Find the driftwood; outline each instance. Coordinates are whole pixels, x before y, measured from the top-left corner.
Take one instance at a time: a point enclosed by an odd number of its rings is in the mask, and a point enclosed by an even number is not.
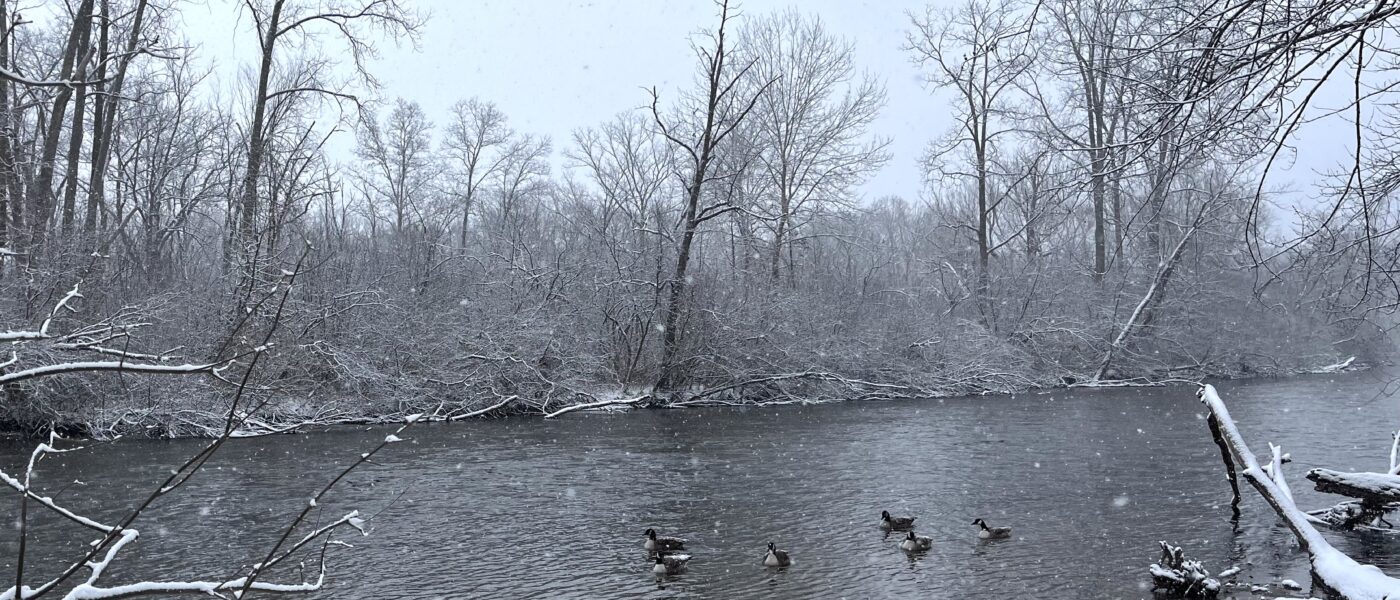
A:
[[[1370,504],[1357,500],[1340,502],[1334,506],[1307,512],[1313,521],[1336,529],[1349,530],[1360,530],[1384,533],[1397,533],[1385,519],[1386,514],[1400,510],[1400,503],[1390,503],[1379,505]]]
[[[1351,473],[1319,468],[1309,471],[1305,477],[1315,483],[1316,490],[1356,498],[1367,504],[1383,505],[1392,502],[1400,502],[1400,476],[1382,473],[1360,472]]]
[[[1210,577],[1210,573],[1199,561],[1187,559],[1181,547],[1173,546],[1165,541],[1159,541],[1162,551],[1160,562],[1150,565],[1149,569],[1153,578],[1154,589],[1164,590],[1174,595],[1187,598],[1216,598],[1221,588],[1219,581]]]
[[[1333,547],[1313,525],[1314,519],[1297,508],[1283,475],[1282,449],[1271,445],[1273,459],[1267,473],[1249,449],[1230,416],[1227,408],[1212,385],[1203,385],[1196,394],[1209,408],[1211,413],[1218,421],[1221,436],[1238,466],[1242,468],[1241,475],[1263,498],[1294,534],[1300,547],[1308,553],[1315,582],[1344,600],[1382,600],[1400,598],[1400,580],[1389,577],[1377,567],[1360,563]]]

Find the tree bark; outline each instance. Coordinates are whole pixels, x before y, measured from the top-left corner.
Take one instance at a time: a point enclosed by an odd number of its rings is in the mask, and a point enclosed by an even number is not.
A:
[[[29,190],[30,219],[33,233],[30,242],[30,261],[37,260],[35,254],[43,245],[54,198],[53,181],[58,147],[62,132],[64,118],[74,89],[65,85],[56,92],[49,115],[48,128],[45,132],[36,178],[33,185]],[[60,79],[71,79],[78,62],[86,52],[85,44],[91,24],[94,0],[83,0],[79,7],[65,48],[60,71]]]
[[[133,19],[132,26],[124,52],[106,94],[99,94],[96,102],[89,183],[85,209],[84,230],[90,236],[97,230],[100,210],[105,200],[105,177],[110,161],[110,155],[115,129],[118,104],[123,89],[126,74],[139,42],[148,0],[138,0]],[[101,43],[106,44],[108,40],[108,33],[105,24]],[[103,0],[103,11],[105,16],[109,9],[109,0]]]
[[[249,131],[249,142],[244,175],[241,188],[239,221],[237,227],[238,233],[233,250],[240,257],[251,254],[249,247],[255,244],[256,226],[259,208],[258,183],[264,158],[266,141],[264,131],[269,88],[275,47],[285,0],[275,0],[271,14],[266,24],[260,45],[261,55],[253,118]]]

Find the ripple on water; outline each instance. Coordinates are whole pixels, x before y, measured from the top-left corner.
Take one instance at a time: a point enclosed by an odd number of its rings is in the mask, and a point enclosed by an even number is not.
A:
[[[574,415],[557,421],[520,419],[419,427],[321,506],[321,523],[353,508],[375,514],[373,535],[331,552],[329,589],[310,598],[880,598],[910,595],[976,599],[1019,597],[1140,598],[1160,538],[1181,544],[1215,571],[1239,564],[1244,582],[1308,581],[1305,562],[1265,505],[1250,496],[1239,524],[1229,522],[1228,489],[1190,389],[1089,391],[936,401]],[[236,441],[179,495],[161,503],[138,524],[144,535],[113,574],[119,582],[137,572],[184,578],[225,576],[257,559],[330,472],[382,437],[382,430],[360,430]],[[1222,390],[1250,441],[1283,443],[1298,462],[1290,466],[1300,504],[1319,507],[1328,501],[1299,481],[1312,466],[1369,469],[1385,466],[1389,424],[1373,415],[1393,413],[1398,401],[1375,397],[1378,377],[1365,375],[1232,384]],[[48,460],[39,481],[67,503],[115,519],[119,509],[98,510],[99,500],[128,506],[200,443],[130,441]],[[30,570],[36,579],[81,548],[88,535],[40,515]],[[641,546],[645,528],[691,539],[686,549],[695,556],[687,573],[657,580]],[[1400,538],[1330,534],[1341,549],[1384,568],[1400,569]],[[917,515],[917,531],[936,540],[931,551],[910,555],[877,527],[879,512]],[[970,521],[978,517],[1015,528],[1012,540],[979,542]],[[794,566],[775,570],[760,565],[769,540],[792,553]],[[0,463],[12,471],[28,451],[8,440],[0,448]],[[0,573],[13,571],[14,541],[0,539]],[[12,524],[14,504],[5,503],[0,518]]]

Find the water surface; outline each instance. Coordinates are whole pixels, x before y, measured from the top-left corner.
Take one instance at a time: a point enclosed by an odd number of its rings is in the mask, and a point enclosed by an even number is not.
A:
[[[1239,564],[1239,580],[1271,585],[1287,577],[1309,586],[1306,561],[1282,525],[1250,489],[1239,522],[1230,520],[1229,491],[1199,405],[1189,388],[1052,392],[999,397],[756,408],[576,414],[554,421],[522,418],[414,427],[376,463],[356,472],[321,510],[322,521],[354,508],[374,515],[371,537],[340,536],[355,548],[331,548],[327,589],[308,598],[892,598],[911,594],[940,598],[1151,598],[1146,566],[1156,558],[1158,539],[1180,544],[1214,571]],[[232,442],[182,493],[162,501],[136,524],[143,534],[103,582],[127,583],[135,576],[215,580],[259,559],[295,511],[338,469],[386,435],[383,428],[354,429]],[[1266,440],[1283,444],[1296,461],[1288,467],[1300,506],[1317,507],[1330,503],[1301,477],[1308,467],[1375,470],[1386,467],[1391,429],[1400,427],[1400,401],[1380,393],[1390,377],[1380,373],[1223,384],[1220,389],[1256,453],[1267,453]],[[65,505],[113,521],[203,441],[131,441],[91,444],[86,450],[46,460],[36,480]],[[52,572],[93,536],[38,514],[27,582]],[[647,527],[688,538],[694,559],[688,573],[657,582],[640,546]],[[1343,551],[1400,573],[1400,536],[1328,534]],[[919,533],[936,538],[933,550],[911,558],[876,527],[881,509],[918,516]],[[1015,528],[1014,540],[979,543],[970,522],[978,517]],[[791,552],[797,564],[783,571],[760,566],[769,539]],[[0,440],[0,466],[12,474],[27,457],[29,445]],[[0,581],[10,582],[16,546],[13,534],[0,542]],[[17,501],[0,503],[0,518],[15,523]],[[1305,593],[1273,587],[1272,595],[1307,597]]]

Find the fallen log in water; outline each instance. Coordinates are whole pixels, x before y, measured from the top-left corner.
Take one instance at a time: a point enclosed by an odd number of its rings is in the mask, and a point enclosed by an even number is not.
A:
[[[1400,598],[1400,580],[1389,577],[1374,565],[1362,564],[1334,548],[1312,524],[1310,516],[1297,508],[1282,473],[1282,454],[1279,448],[1273,446],[1273,461],[1267,474],[1247,446],[1223,402],[1212,385],[1204,385],[1197,392],[1199,398],[1208,406],[1220,429],[1222,439],[1234,457],[1234,462],[1242,468],[1241,475],[1274,510],[1294,534],[1301,548],[1308,553],[1315,581],[1344,600],[1382,600]]]
[[[1344,472],[1319,468],[1308,471],[1306,478],[1315,483],[1316,490],[1356,498],[1366,503],[1379,506],[1387,503],[1400,501],[1400,475],[1393,475],[1385,473],[1359,472]]]

